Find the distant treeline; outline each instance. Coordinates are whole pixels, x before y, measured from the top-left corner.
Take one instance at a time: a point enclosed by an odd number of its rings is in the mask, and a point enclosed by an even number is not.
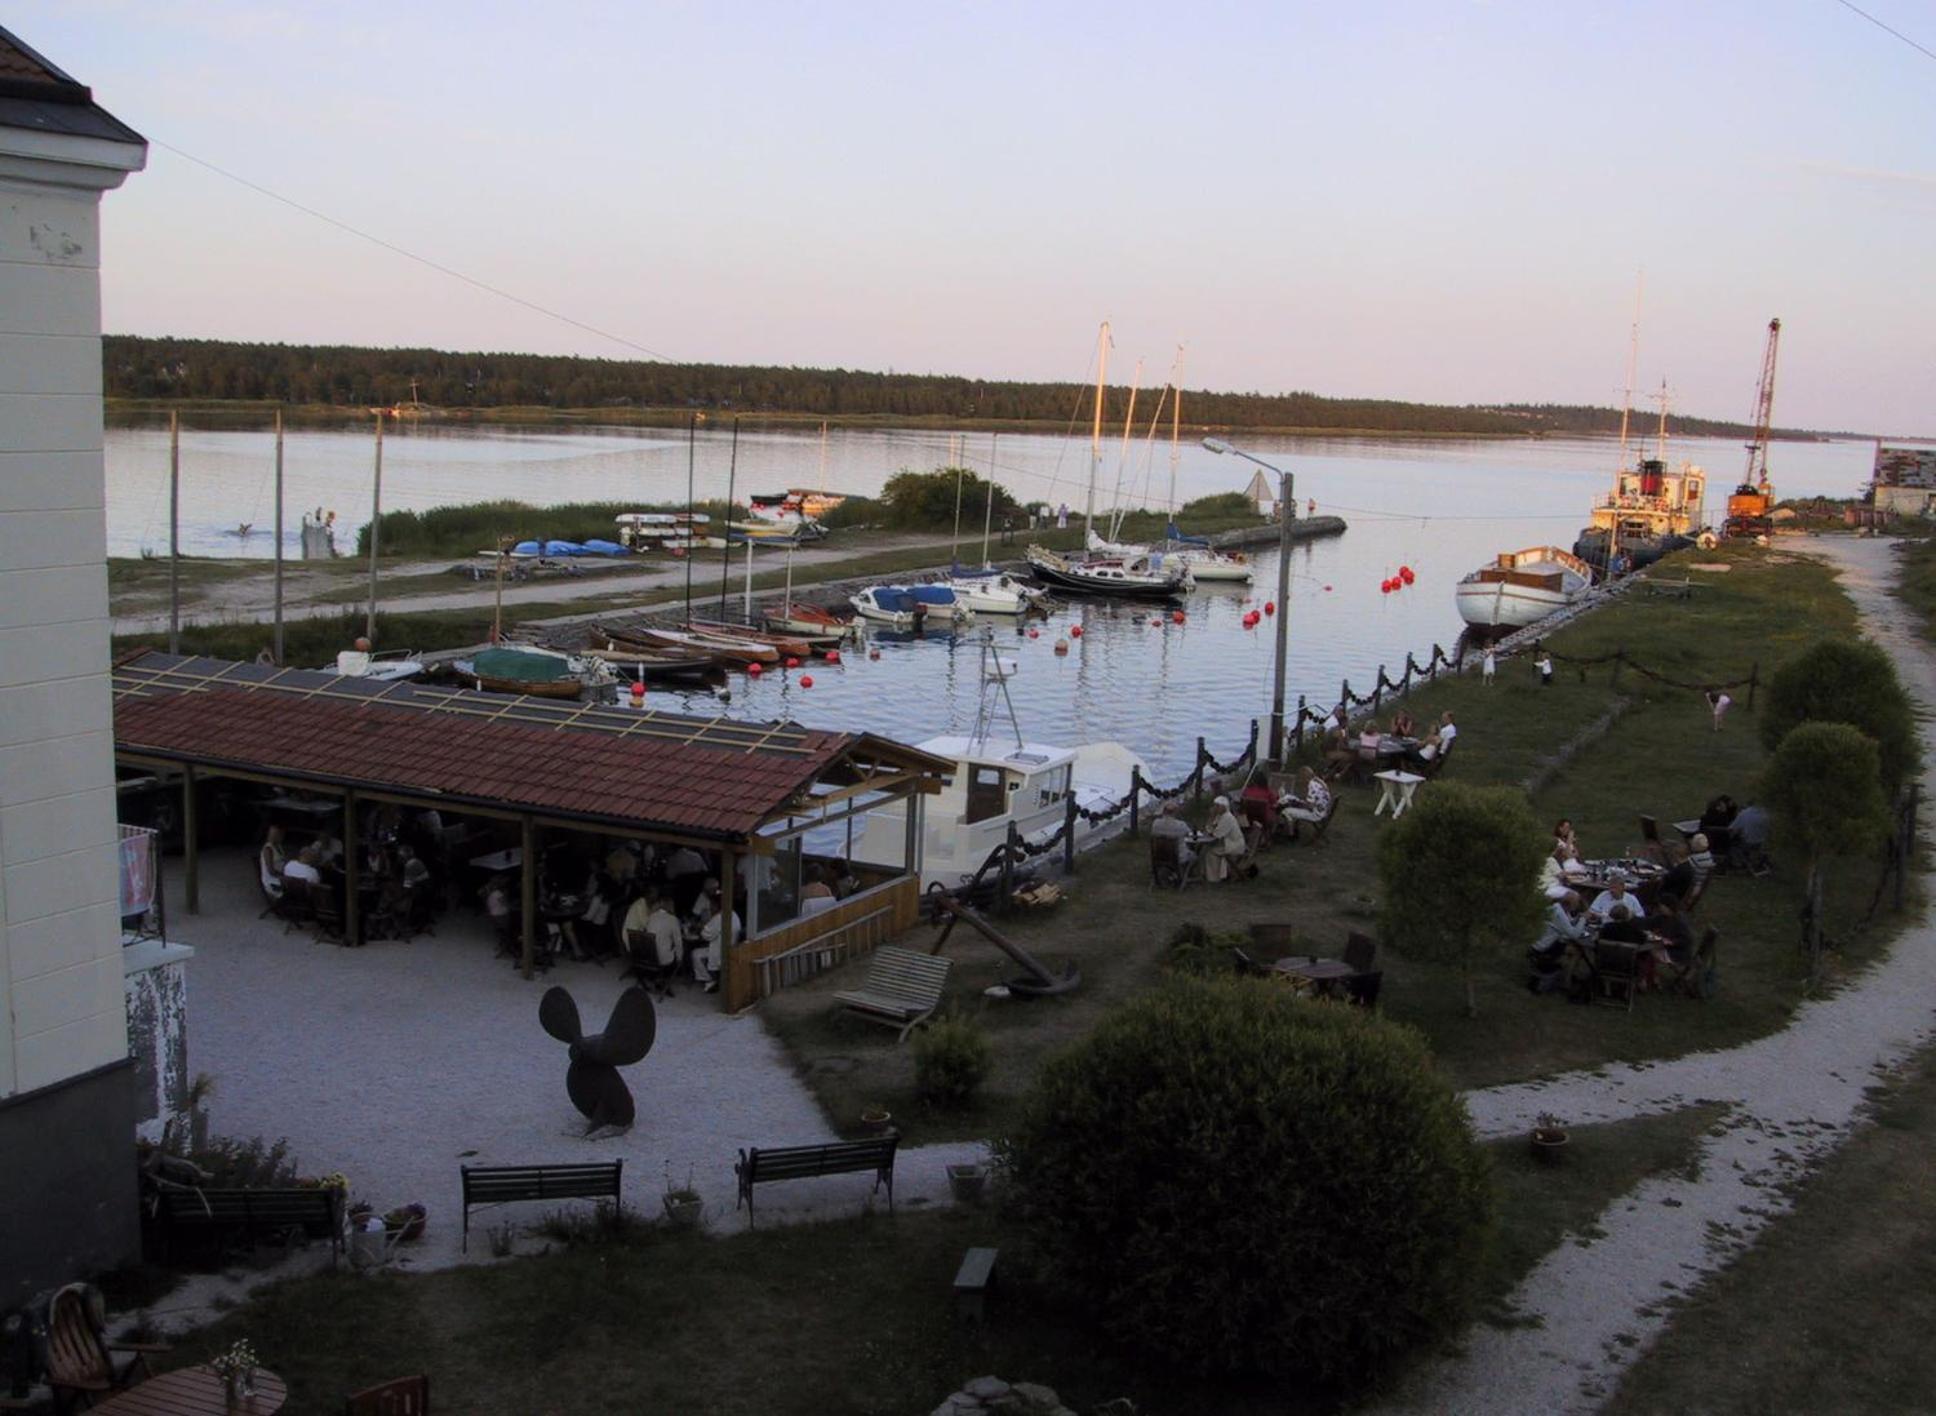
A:
[[[806,416],[845,420],[914,419],[1063,424],[1088,407],[1089,389],[1079,384],[994,381],[930,374],[649,362],[525,354],[291,345],[113,335],[104,338],[105,393],[112,398],[135,400],[266,402],[350,409],[405,404],[415,399],[448,410],[536,409],[644,412],[669,410]],[[1329,398],[1306,392],[1274,394],[1185,390],[1182,413],[1192,426],[1362,431],[1399,433],[1516,435],[1607,431],[1618,426],[1618,410],[1552,406],[1458,407],[1387,400]],[[1673,430],[1731,435],[1748,431],[1738,425],[1674,417]],[[1129,389],[1111,386],[1105,397],[1105,422],[1120,422],[1129,409]],[[1155,391],[1145,389],[1136,408],[1139,421],[1153,411]]]

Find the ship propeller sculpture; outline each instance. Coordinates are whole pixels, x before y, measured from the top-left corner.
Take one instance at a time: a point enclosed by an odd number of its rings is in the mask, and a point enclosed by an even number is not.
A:
[[[629,1127],[635,1118],[634,1099],[617,1068],[639,1062],[649,1053],[656,1036],[656,1016],[650,997],[643,988],[630,987],[617,1000],[603,1032],[587,1036],[583,1031],[578,1007],[568,991],[555,985],[542,996],[539,1009],[540,1024],[548,1034],[569,1046],[570,1063],[565,1082],[571,1101],[588,1119],[587,1136],[605,1127]]]

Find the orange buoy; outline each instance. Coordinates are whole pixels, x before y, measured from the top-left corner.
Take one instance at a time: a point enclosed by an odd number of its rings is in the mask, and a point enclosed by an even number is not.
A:
[[[1151,627],[1160,627],[1163,622],[1160,617],[1153,618],[1148,622]]]
[[[1185,612],[1181,610],[1175,610],[1172,615],[1172,621],[1176,624],[1183,624],[1186,620]]]
[[[1399,577],[1405,585],[1410,585],[1414,583],[1415,579],[1415,573],[1409,565],[1400,566]]]
[[[796,657],[790,656],[785,659],[784,665],[788,670],[800,668],[800,660]]]
[[[748,664],[745,671],[751,676],[755,677],[759,676],[764,672],[763,667],[759,662],[755,661]]]
[[[879,648],[870,648],[868,656],[870,660],[879,660],[881,656]]]
[[[1333,587],[1329,584],[1324,584],[1321,589],[1327,593],[1332,591]]]
[[[630,687],[630,693],[633,698],[641,698],[645,695],[646,687],[642,680],[633,682]]]
[[[809,689],[813,686],[814,678],[810,675],[803,675],[800,680],[800,686],[804,689]]]
[[[1069,650],[1069,642],[1065,639],[1059,638],[1055,641],[1054,648],[1054,652],[1058,655],[1066,655]]]
[[[1083,628],[1079,625],[1073,625],[1069,631],[1070,638],[1080,638],[1084,633]]]
[[[1266,615],[1274,615],[1276,610],[1276,606],[1274,601],[1266,601],[1263,608]]]
[[[1031,640],[1039,638],[1039,630],[1034,628],[1030,628],[1027,633]]]
[[[841,662],[841,657],[839,649],[830,649],[825,652],[824,657],[826,662],[830,664],[837,664]]]

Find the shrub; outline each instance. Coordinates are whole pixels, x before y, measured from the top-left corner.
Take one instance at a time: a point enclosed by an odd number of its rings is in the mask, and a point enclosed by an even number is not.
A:
[[[1109,1332],[1171,1360],[1212,1374],[1258,1370],[1331,1382],[1360,1380],[1453,1325],[1467,1312],[1491,1220],[1489,1172],[1460,1101],[1434,1073],[1420,1034],[1360,1010],[1309,1001],[1242,981],[1175,978],[1107,1017],[1092,1035],[1048,1064],[996,1152],[1020,1219],[1038,1240],[1051,1267]]]
[[[915,1037],[914,1048],[916,1092],[925,1103],[941,1109],[960,1109],[974,1100],[991,1067],[991,1045],[980,1026],[965,1017],[941,1018]]]
[[[1764,748],[1773,753],[1796,726],[1807,721],[1848,723],[1877,742],[1882,786],[1892,796],[1919,765],[1920,756],[1911,705],[1887,653],[1872,643],[1860,640],[1822,640],[1783,666],[1770,680],[1759,730]]]
[[[903,529],[947,530],[954,525],[959,468],[943,468],[933,472],[902,471],[888,479],[878,500],[889,525]],[[1020,513],[1020,506],[1005,488],[987,481],[972,471],[960,472],[959,503],[962,523],[972,527],[981,525],[990,494],[994,499],[992,515],[997,524],[1004,514]]]
[[[1763,789],[1787,842],[1801,851],[1807,863],[1805,933],[1812,968],[1820,965],[1823,869],[1829,859],[1869,851],[1886,839],[1890,829],[1890,810],[1879,783],[1879,751],[1876,742],[1852,726],[1837,722],[1804,722],[1783,738],[1764,778]]]

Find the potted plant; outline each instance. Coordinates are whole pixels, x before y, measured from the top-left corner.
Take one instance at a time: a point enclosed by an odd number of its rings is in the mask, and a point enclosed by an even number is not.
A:
[[[208,1366],[222,1380],[226,1405],[232,1409],[254,1395],[253,1379],[258,1362],[251,1343],[245,1338],[237,1341],[231,1347],[211,1358]]]
[[[981,1163],[971,1163],[949,1164],[946,1168],[950,1188],[955,1200],[967,1204],[978,1204],[984,1193],[988,1179],[987,1169]]]
[[[423,1236],[427,1219],[427,1208],[419,1203],[410,1203],[387,1212],[382,1216],[386,1231],[395,1237],[397,1242],[414,1242]]]
[[[880,1134],[886,1132],[892,1124],[892,1114],[880,1103],[870,1103],[864,1107],[860,1117],[860,1122],[862,1129],[872,1134]]]
[[[687,1182],[676,1187],[671,1178],[669,1159],[665,1164],[665,1190],[662,1202],[668,1221],[678,1228],[697,1228],[703,1215],[703,1202],[692,1182],[692,1171],[690,1165]]]
[[[1549,1113],[1541,1113],[1531,1133],[1531,1145],[1534,1155],[1548,1163],[1558,1163],[1568,1142],[1568,1133],[1561,1118]]]

